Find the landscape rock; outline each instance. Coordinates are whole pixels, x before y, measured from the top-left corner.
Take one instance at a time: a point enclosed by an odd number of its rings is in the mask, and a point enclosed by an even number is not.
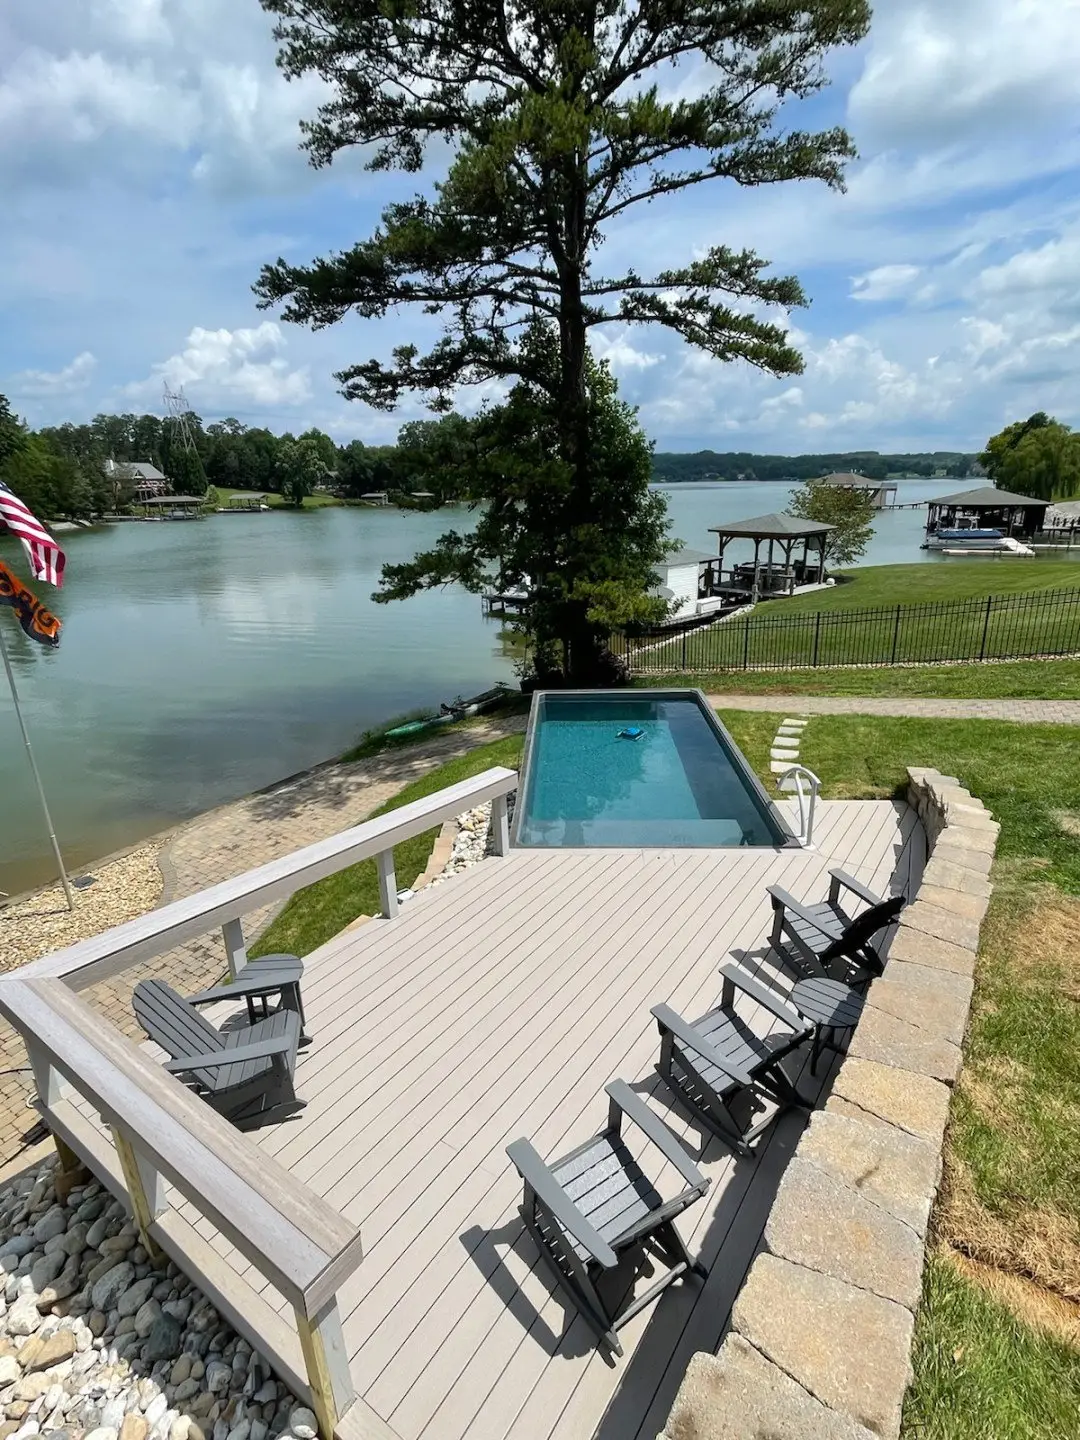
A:
[[[128,1262],[119,1262],[112,1265],[94,1284],[91,1292],[93,1305],[97,1309],[107,1311],[113,1307],[134,1279],[134,1267]]]
[[[757,1257],[735,1302],[732,1317],[733,1329],[789,1376],[826,1405],[860,1423],[879,1437],[895,1437],[899,1431],[903,1396],[910,1377],[910,1348],[914,1324],[911,1312],[903,1306],[820,1273],[765,1253]]]
[[[839,1115],[826,1109],[814,1113],[798,1147],[798,1156],[834,1177],[911,1228],[920,1237],[925,1236],[933,1199],[939,1182],[941,1165],[939,1147],[893,1127]]]
[[[953,1084],[959,1072],[961,1061],[960,1047],[948,1040],[916,1027],[867,1003],[849,1046],[848,1055],[889,1065]]]
[[[315,1414],[309,1409],[305,1407],[297,1407],[291,1411],[289,1418],[289,1428],[292,1434],[299,1440],[316,1440],[318,1433],[318,1423]]]
[[[19,1353],[19,1362],[25,1371],[44,1370],[61,1363],[74,1355],[76,1347],[75,1337],[71,1329],[58,1330],[45,1338],[36,1336],[28,1340]]]
[[[764,1238],[768,1251],[777,1256],[915,1310],[920,1293],[923,1252],[922,1238],[915,1230],[833,1174],[818,1167],[797,1153],[786,1171],[766,1223]]]
[[[849,1417],[833,1412],[735,1332],[728,1334],[717,1356],[699,1353],[692,1357],[660,1440],[877,1440],[873,1433]]]
[[[148,1422],[142,1415],[133,1412],[125,1415],[120,1428],[118,1440],[146,1440],[149,1430]]]
[[[929,1142],[936,1148],[940,1147],[947,1119],[950,1092],[943,1083],[928,1077],[853,1056],[848,1053],[834,1080],[826,1111],[833,1110],[835,1101],[857,1107],[860,1116],[871,1117]]]

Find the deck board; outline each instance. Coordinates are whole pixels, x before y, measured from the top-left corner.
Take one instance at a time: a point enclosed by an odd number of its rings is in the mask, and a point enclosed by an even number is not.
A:
[[[415,896],[392,922],[376,921],[336,937],[307,959],[303,998],[314,1043],[298,1062],[298,1090],[309,1103],[297,1120],[256,1134],[259,1144],[362,1228],[366,1258],[338,1295],[356,1389],[403,1440],[651,1440],[660,1429],[691,1353],[716,1346],[762,1230],[771,1199],[802,1126],[788,1114],[766,1134],[753,1161],[738,1160],[681,1112],[653,1072],[658,1041],[649,1006],[664,1000],[689,1017],[709,1007],[719,994],[718,967],[730,954],[784,988],[791,983],[765,956],[771,913],[764,887],[778,882],[801,899],[820,899],[837,864],[881,891],[908,889],[921,873],[925,842],[912,810],[884,801],[820,803],[814,850],[515,851]],[[713,1180],[707,1199],[681,1218],[681,1231],[710,1267],[709,1280],[679,1283],[620,1332],[627,1355],[612,1366],[597,1348],[592,1333],[551,1285],[517,1213],[520,1187],[503,1147],[524,1133],[546,1157],[566,1151],[603,1125],[606,1081],[618,1076],[638,1085]],[[272,1307],[288,1315],[285,1302],[191,1206],[184,1216]],[[744,1014],[762,1033],[776,1021],[750,1002]]]

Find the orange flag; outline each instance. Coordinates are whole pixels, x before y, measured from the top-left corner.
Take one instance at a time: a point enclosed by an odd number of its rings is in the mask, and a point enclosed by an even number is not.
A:
[[[7,566],[0,560],[0,606],[5,605],[12,607],[19,624],[29,637],[48,647],[56,647],[59,643],[62,625],[60,620],[52,614]]]

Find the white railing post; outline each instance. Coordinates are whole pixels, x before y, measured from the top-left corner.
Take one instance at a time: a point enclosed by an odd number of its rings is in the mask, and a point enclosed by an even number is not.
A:
[[[332,1440],[337,1422],[352,1403],[355,1397],[336,1299],[335,1295],[311,1318],[300,1307],[295,1307],[295,1318],[311,1392],[312,1405],[319,1423],[321,1440]]]
[[[230,974],[234,978],[242,971],[247,962],[246,945],[241,918],[237,917],[224,922],[222,930]]]
[[[505,856],[509,849],[509,827],[507,795],[495,796],[492,801],[491,818],[491,828],[492,846],[494,853],[498,856]]]
[[[383,915],[388,919],[394,918],[398,911],[397,884],[394,863],[393,848],[379,852],[375,857],[377,867],[380,904]]]
[[[38,1095],[44,1110],[48,1110],[62,1098],[66,1085],[60,1073],[53,1065],[48,1052],[25,1033],[23,1037],[35,1082]]]

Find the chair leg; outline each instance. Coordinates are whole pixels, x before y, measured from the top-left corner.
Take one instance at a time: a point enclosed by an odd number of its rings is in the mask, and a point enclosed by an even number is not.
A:
[[[585,1266],[568,1247],[563,1253],[572,1275],[560,1264],[558,1255],[530,1212],[528,1205],[523,1205],[520,1211],[523,1222],[536,1244],[558,1286],[605,1345],[619,1358],[624,1353],[616,1334],[613,1319],[609,1316]],[[549,1218],[548,1225],[555,1224]]]

